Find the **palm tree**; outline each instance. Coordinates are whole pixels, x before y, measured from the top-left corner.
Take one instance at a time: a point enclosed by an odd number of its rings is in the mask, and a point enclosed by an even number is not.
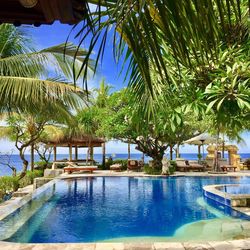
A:
[[[178,70],[181,64],[193,70],[195,65],[203,65],[207,63],[216,61],[218,49],[221,43],[225,46],[229,46],[236,43],[240,43],[247,39],[248,28],[247,27],[248,9],[250,5],[249,1],[245,0],[235,0],[231,1],[225,0],[220,1],[214,0],[189,0],[185,1],[175,0],[150,0],[142,1],[134,0],[130,1],[126,0],[109,0],[105,1],[89,0],[85,4],[90,13],[85,13],[85,18],[84,23],[76,33],[76,37],[83,35],[81,42],[90,37],[89,53],[84,62],[86,64],[92,50],[97,51],[97,61],[102,58],[108,35],[112,34],[113,39],[114,55],[117,60],[128,61],[128,72],[131,73],[130,79],[130,83],[139,82],[146,85],[152,94],[154,90],[153,82],[150,76],[150,71],[152,68],[158,72],[162,82],[168,82],[172,79],[165,61],[166,56],[175,58],[175,66]],[[95,4],[97,7],[95,12],[87,3]]]
[[[38,51],[32,48],[32,41],[24,29],[17,28],[8,24],[2,24],[0,27],[0,112],[8,112],[10,115],[7,120],[10,126],[9,128],[1,128],[1,134],[10,138],[15,142],[15,145],[19,152],[20,157],[23,163],[23,169],[20,178],[24,176],[28,166],[28,162],[25,158],[24,153],[28,146],[33,146],[39,139],[44,129],[48,122],[56,122],[62,124],[71,124],[75,122],[71,113],[72,109],[77,109],[82,108],[87,100],[87,93],[72,84],[67,84],[68,79],[72,79],[79,72],[81,64],[85,59],[86,51],[70,43],[55,46]],[[87,66],[91,69],[91,63]],[[10,113],[11,112],[16,112],[16,114]],[[72,65],[74,69],[72,72]]]
[[[110,91],[112,88],[113,87],[105,83],[105,79],[102,79],[100,83],[100,84],[99,88],[95,88],[94,91],[97,95],[95,99],[95,106],[102,108],[106,106],[108,98],[110,94]]]
[[[40,103],[51,102],[55,102],[59,100],[72,107],[76,107],[82,102],[81,98],[86,96],[84,92],[72,85],[65,83],[73,78],[78,72],[87,52],[70,43],[58,45],[37,51],[32,47],[32,40],[25,29],[17,28],[8,24],[2,24],[0,27],[0,111],[5,111],[28,110],[32,111],[39,107]],[[91,62],[87,67],[91,70]],[[74,63],[74,71],[71,70]]]

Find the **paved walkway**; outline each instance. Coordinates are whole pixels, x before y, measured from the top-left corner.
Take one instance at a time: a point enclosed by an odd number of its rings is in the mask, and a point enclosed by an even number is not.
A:
[[[3,250],[65,250],[125,250],[231,250],[250,249],[250,240],[237,240],[233,241],[215,242],[191,243],[164,243],[160,242],[152,243],[111,243],[79,244],[26,244],[4,243],[0,243],[0,249]]]
[[[77,177],[94,176],[120,176],[139,177],[141,176],[146,177],[167,177],[169,176],[155,175],[149,175],[142,172],[136,172],[126,171],[118,172],[107,170],[98,170],[91,173],[74,173],[70,174],[66,173],[62,174],[59,178],[66,178],[64,177],[71,178]],[[170,177],[189,176],[232,176],[238,177],[243,176],[249,176],[250,178],[250,171],[239,171],[237,172],[228,172],[224,174],[211,174],[207,172],[175,172],[175,174],[171,175],[170,176]]]

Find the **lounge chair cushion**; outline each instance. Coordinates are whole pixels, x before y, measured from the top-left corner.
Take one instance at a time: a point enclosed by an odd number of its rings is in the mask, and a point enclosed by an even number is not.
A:
[[[129,164],[133,166],[136,165],[136,162],[132,160],[133,161],[129,161]]]

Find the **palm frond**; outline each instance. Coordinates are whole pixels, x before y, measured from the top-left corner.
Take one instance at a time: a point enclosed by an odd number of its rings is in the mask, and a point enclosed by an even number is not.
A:
[[[51,74],[51,72],[55,72],[55,75],[62,74],[70,80],[72,80],[74,74],[78,74],[82,63],[87,52],[80,48],[77,52],[77,47],[71,43],[66,44],[61,44],[38,51],[34,52],[14,55],[13,56],[0,58],[0,75],[10,76],[31,77],[39,77]],[[90,73],[93,69],[93,60],[89,60],[89,67]],[[72,72],[73,65],[75,65],[75,73]]]
[[[87,38],[90,39],[88,52],[82,65],[81,70],[87,71],[86,66],[93,50],[97,51],[95,68],[104,55],[104,50],[108,36],[113,36],[113,41],[114,53],[117,60],[127,60],[130,66],[130,84],[138,77],[137,72],[133,71],[133,65],[136,64],[143,79],[142,84],[147,84],[151,91],[151,95],[153,85],[152,80],[148,72],[150,63],[159,72],[162,82],[166,82],[170,80],[170,76],[164,61],[163,47],[167,47],[169,52],[176,61],[176,63],[192,69],[197,65],[203,65],[217,60],[218,45],[222,43],[226,45],[237,42],[241,42],[246,40],[246,33],[249,32],[244,23],[242,18],[244,10],[250,5],[247,1],[234,0],[232,1],[224,0],[220,1],[214,0],[204,0],[198,1],[194,0],[180,1],[161,1],[163,0],[129,1],[120,0],[112,1],[96,1],[94,0],[89,3],[94,3],[98,6],[96,12],[89,12],[81,26],[75,27],[76,33],[76,38],[80,38],[80,44],[84,42]],[[241,31],[232,40],[231,38],[236,28]]]
[[[66,105],[73,109],[78,109],[84,106],[86,99],[86,93],[79,88],[72,85],[45,80],[42,80],[34,78],[20,77],[4,76],[0,76],[0,103],[1,111],[24,110],[37,111],[42,104],[50,102],[54,104],[60,100]]]

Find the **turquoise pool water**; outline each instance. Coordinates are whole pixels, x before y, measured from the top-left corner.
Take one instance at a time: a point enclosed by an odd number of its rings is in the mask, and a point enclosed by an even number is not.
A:
[[[220,206],[218,210],[209,208],[209,205],[205,204],[202,197],[202,186],[212,184],[218,184],[249,183],[250,178],[218,177],[180,177],[156,178],[106,177],[90,177],[90,178],[58,180],[43,193],[0,222],[0,230],[1,238],[8,241],[41,243],[56,242],[91,242],[140,237],[174,237],[177,232],[187,225],[203,221],[213,221],[231,217],[231,215],[238,216],[240,215]]]

